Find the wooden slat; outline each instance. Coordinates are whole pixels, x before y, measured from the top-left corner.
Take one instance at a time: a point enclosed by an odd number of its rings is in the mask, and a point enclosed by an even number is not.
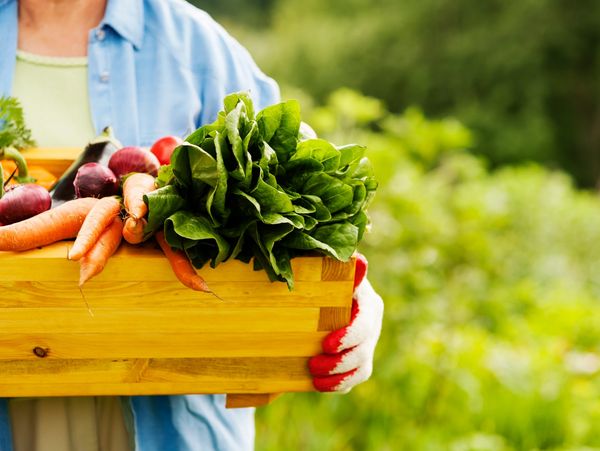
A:
[[[32,148],[23,151],[23,155],[29,164],[42,166],[57,177],[60,177],[84,149],[79,148]]]
[[[254,308],[233,307],[226,309],[164,309],[92,309],[93,317],[85,308],[73,309],[0,309],[0,338],[8,334],[95,333],[102,333],[113,335],[127,335],[133,328],[137,334],[196,333],[204,333],[269,332],[274,334],[282,332],[309,332],[317,330],[319,318],[319,308]]]
[[[33,384],[0,384],[0,397],[33,397],[76,396],[151,395],[206,394],[245,393],[298,392],[314,391],[311,380],[299,381],[259,379],[250,381],[236,381],[219,379],[205,381],[201,383],[190,382],[184,383],[111,383],[49,384],[45,383]]]
[[[200,382],[217,378],[241,381],[259,379],[278,379],[294,381],[303,381],[311,378],[307,368],[308,357],[248,357],[244,358],[142,359],[73,359],[69,360],[59,359],[15,360],[2,362],[2,375],[0,379],[1,384],[21,384],[35,382],[53,383],[150,382]]]
[[[312,383],[307,368],[307,357],[256,358],[240,358],[177,359],[71,360],[7,361],[2,363],[3,371],[0,386],[0,396],[67,396],[75,391],[82,395],[132,394],[235,393],[267,393],[274,388],[283,391],[312,391]]]
[[[272,393],[268,394],[231,394],[227,395],[226,400],[226,408],[233,408],[256,407],[263,406],[268,404],[281,395],[281,393]]]
[[[327,332],[246,333],[206,333],[164,334],[160,333],[146,334],[72,334],[67,333],[39,334],[0,334],[0,360],[40,359],[32,352],[36,346],[47,350],[47,358],[70,359],[167,358],[232,357],[260,357],[312,356],[321,352],[320,344]]]
[[[91,280],[83,288],[83,294],[78,290],[76,281],[64,282],[43,281],[39,282],[0,282],[0,293],[10,293],[9,297],[0,295],[0,311],[5,308],[86,308],[85,301],[94,309],[99,308],[203,308],[260,307],[319,307],[325,305],[335,307],[347,306],[352,289],[347,282],[321,282],[303,281],[297,282],[294,291],[290,292],[285,284],[265,282],[247,282],[236,284],[229,282],[210,282],[210,287],[221,299],[207,293],[195,292],[185,287],[178,281],[162,282],[146,281],[142,282],[104,281]]]
[[[349,262],[343,262],[330,258],[324,258],[323,261],[321,280],[325,281],[336,280],[353,281],[354,277],[355,263],[355,259],[351,258]]]
[[[75,262],[67,260],[66,256],[72,242],[64,241],[37,249],[21,252],[0,252],[0,281],[29,281],[33,278],[37,281],[78,281],[79,265]],[[150,243],[139,247],[123,244],[111,258],[103,272],[94,279],[94,281],[114,282],[119,281],[176,281],[168,262],[160,250]],[[237,260],[232,260],[221,264],[214,269],[207,266],[198,271],[207,281],[235,282],[258,281],[267,282],[269,279],[264,271],[252,271],[252,266]],[[292,260],[292,267],[296,281],[321,281],[323,259],[319,257],[299,257]],[[286,286],[282,283],[272,283],[272,286]]]
[[[345,307],[321,307],[318,326],[318,331],[331,331],[339,329],[349,324],[351,313],[351,308]]]

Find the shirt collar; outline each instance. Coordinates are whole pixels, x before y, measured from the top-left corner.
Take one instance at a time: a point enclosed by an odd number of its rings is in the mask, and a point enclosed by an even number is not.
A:
[[[143,4],[143,0],[108,0],[104,18],[100,26],[108,25],[124,38],[131,42],[137,50],[141,47],[143,40],[144,25]]]

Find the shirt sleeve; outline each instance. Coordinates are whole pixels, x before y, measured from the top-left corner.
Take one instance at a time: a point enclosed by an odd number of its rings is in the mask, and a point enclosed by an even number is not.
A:
[[[205,48],[206,58],[209,58],[204,75],[202,97],[202,108],[198,126],[213,122],[216,118],[219,111],[223,109],[223,100],[226,95],[235,92],[248,91],[255,105],[255,111],[259,111],[267,106],[280,102],[280,92],[278,84],[259,69],[247,50],[232,37],[219,25],[214,22],[213,31],[209,39],[209,45]]]

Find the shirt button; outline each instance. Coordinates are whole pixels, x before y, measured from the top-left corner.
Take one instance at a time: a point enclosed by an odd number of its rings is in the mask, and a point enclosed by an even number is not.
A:
[[[105,71],[100,74],[100,81],[104,83],[106,83],[110,80],[110,76],[108,72]]]
[[[98,41],[103,41],[106,36],[106,35],[105,31],[101,28],[97,30],[96,31],[96,37]]]

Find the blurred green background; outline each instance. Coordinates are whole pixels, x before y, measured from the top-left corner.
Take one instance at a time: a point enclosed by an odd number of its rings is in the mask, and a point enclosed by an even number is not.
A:
[[[280,82],[285,97],[300,99],[305,119],[323,136],[337,143],[366,143],[381,186],[370,210],[374,227],[361,247],[371,263],[370,278],[387,305],[372,378],[345,396],[314,394],[287,395],[257,413],[257,450],[419,450],[481,451],[536,450],[600,450],[600,198],[594,188],[600,185],[600,4],[595,0],[451,0],[206,0],[193,2],[216,17],[252,53],[261,68]]]

